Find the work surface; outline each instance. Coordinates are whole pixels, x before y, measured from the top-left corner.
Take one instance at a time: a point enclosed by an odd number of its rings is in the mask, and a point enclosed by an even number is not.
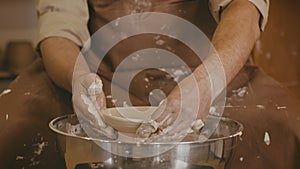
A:
[[[244,129],[242,140],[236,149],[232,162],[226,168],[239,169],[269,169],[284,169],[300,168],[300,101],[286,89],[258,69],[251,67],[246,67],[235,79],[228,89],[227,95],[228,95],[226,107],[223,116],[229,117],[238,121],[244,125]],[[59,89],[51,82],[38,61],[30,69],[14,81],[9,87],[12,91],[11,93],[1,97],[0,102],[1,113],[5,113],[9,114],[9,118],[5,120],[5,115],[1,114],[0,125],[5,124],[1,131],[0,142],[1,147],[0,152],[0,164],[7,162],[12,162],[15,164],[11,168],[40,168],[44,169],[51,168],[64,168],[63,163],[56,148],[55,135],[48,127],[48,122],[53,118],[72,111],[70,101],[70,95]],[[24,107],[21,113],[20,106]],[[80,168],[89,168],[82,165]]]
[[[225,108],[224,116],[226,116],[237,120],[243,124],[245,129],[244,130],[243,139],[237,150],[233,160],[232,168],[245,168],[249,169],[256,168],[271,168],[275,169],[290,168],[300,168],[300,109],[299,100],[285,88],[259,70],[255,70],[253,77],[247,84],[248,92],[243,99],[228,99],[228,101],[233,106]]]

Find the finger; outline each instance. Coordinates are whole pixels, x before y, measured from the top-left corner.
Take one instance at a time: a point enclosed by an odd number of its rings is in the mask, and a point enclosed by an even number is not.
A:
[[[149,138],[153,133],[157,132],[159,126],[158,123],[153,120],[150,121],[145,123],[142,123],[139,127],[136,132],[136,134],[142,137],[143,138]]]
[[[154,117],[155,121],[159,123],[160,124],[160,128],[165,128],[170,125],[172,125],[174,121],[175,121],[177,117],[179,112],[178,107],[178,105],[174,105],[174,101],[170,99],[167,99],[154,113]]]
[[[89,107],[91,108],[95,107],[98,112],[106,108],[106,104],[104,92],[102,92],[102,82],[98,76],[98,75],[91,73],[83,76],[77,81],[79,82],[74,84],[76,84],[75,92],[73,89],[73,98],[78,98],[77,101],[73,101],[76,103],[81,103],[79,107],[84,109],[81,111],[87,111]],[[91,104],[95,104],[92,107]]]
[[[97,76],[96,76],[93,78],[95,78],[93,82],[89,85],[88,89],[87,89],[89,97],[91,98],[96,107],[99,112],[104,109],[106,108],[106,100],[105,95],[103,91],[103,85],[101,79]],[[91,80],[92,79],[88,80],[90,82]],[[93,77],[93,76],[92,76],[89,78]],[[87,81],[86,83],[88,83]]]
[[[165,128],[169,125],[173,123],[174,115],[173,113],[169,113],[173,110],[167,107],[168,106],[166,101],[162,101],[160,105],[155,111],[152,115],[152,116],[151,120],[145,123],[141,124],[139,128],[137,129],[136,133],[140,136],[144,138],[148,138],[149,137],[155,133],[159,132],[159,130],[163,130]]]
[[[154,120],[159,117],[163,111],[166,106],[165,100],[162,100],[157,109],[151,114],[151,118],[150,121],[145,122],[140,125],[136,131],[136,134],[143,138],[149,138],[153,132],[154,133],[157,132],[157,131],[159,127],[159,123],[158,123]]]
[[[100,109],[98,111],[100,112],[105,109],[106,109],[106,98],[104,92],[100,93],[102,94],[98,94],[100,95],[96,97],[96,103],[99,105],[96,107]]]
[[[150,137],[153,133],[157,132],[157,131],[160,126],[158,122],[156,122],[156,118],[160,117],[163,113],[166,106],[166,102],[163,100],[160,105],[151,116],[152,116],[150,121],[143,123],[142,123],[136,131],[137,132],[135,133],[144,138],[146,138]]]
[[[167,99],[165,99],[161,101],[157,109],[152,113],[151,118],[153,120],[158,120],[161,116],[165,116],[164,113],[166,110],[165,110],[167,106]]]
[[[84,128],[88,133],[90,137],[95,138],[101,138],[99,139],[107,138],[112,139],[114,140],[118,138],[118,134],[117,131],[115,131],[112,127],[108,126],[104,128],[96,128],[90,125],[86,125]]]
[[[189,130],[190,132],[191,125],[187,125],[185,121],[186,120],[176,120],[172,125],[168,126],[164,129],[159,132],[158,132],[155,134],[151,135],[149,139],[152,141],[157,141],[161,142],[161,141],[165,142],[166,141],[170,141],[174,142],[182,140],[188,133]]]
[[[183,111],[185,113],[179,112],[178,112],[176,116],[174,115],[172,116],[173,120],[170,122],[166,122],[169,120],[166,120],[170,114],[166,116],[166,118],[162,121],[160,123],[160,130],[158,130],[157,135],[153,135],[152,134],[151,139],[156,140],[158,140],[162,138],[168,140],[172,140],[177,141],[175,140],[181,139],[186,136],[186,135],[191,129],[192,128],[199,131],[203,126],[201,125],[204,123],[199,123],[203,121],[196,121],[188,115],[190,114],[190,113]]]
[[[85,112],[91,114],[94,118],[97,124],[94,125],[99,125],[101,127],[106,127],[106,124],[100,115],[99,111],[100,109],[96,102],[96,100],[92,100],[88,97],[83,94],[81,96],[82,100],[84,100],[83,102],[87,105],[88,109],[87,110],[89,111]]]

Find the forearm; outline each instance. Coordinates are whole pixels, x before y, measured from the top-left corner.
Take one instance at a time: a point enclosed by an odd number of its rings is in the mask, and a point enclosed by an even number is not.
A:
[[[223,66],[227,84],[231,81],[243,66],[247,60],[255,43],[258,38],[260,34],[259,21],[260,14],[256,8],[252,3],[247,0],[233,0],[231,4],[226,8],[222,14],[221,20],[215,32],[213,37],[212,42],[219,56],[220,61]],[[197,78],[208,78],[207,73],[204,66],[200,65],[195,72]],[[208,57],[206,61],[209,62],[215,62],[216,60],[212,57]],[[209,87],[209,82],[206,83],[207,87]]]
[[[245,63],[247,60],[251,52],[256,41],[259,37],[260,33],[259,22],[260,15],[257,9],[252,3],[247,0],[234,0],[223,13],[219,24],[214,34],[212,42],[215,48],[219,55],[225,71],[227,82],[228,83],[232,80]]]
[[[71,92],[72,90],[72,80],[74,71],[74,67],[77,59],[80,53],[80,49],[79,48],[76,44],[69,40],[64,38],[56,37],[51,37],[53,38],[48,38],[42,41],[40,45],[40,47],[42,55],[43,62],[46,70],[51,79],[59,86]],[[86,64],[82,64],[81,68],[83,73],[85,70],[86,72],[89,70]],[[83,63],[85,62],[80,62]]]

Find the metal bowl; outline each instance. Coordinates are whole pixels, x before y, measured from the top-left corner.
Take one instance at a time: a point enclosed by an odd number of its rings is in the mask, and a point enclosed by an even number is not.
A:
[[[167,169],[189,169],[193,168],[208,169],[224,169],[226,165],[230,165],[230,161],[234,153],[234,149],[236,146],[242,133],[243,127],[239,122],[227,118],[219,117],[209,116],[206,122],[207,129],[214,128],[210,137],[204,142],[200,142],[194,134],[188,134],[182,142],[172,145],[174,143],[145,143],[139,144],[100,139],[95,139],[88,137],[81,131],[70,131],[69,126],[80,126],[76,115],[66,115],[52,120],[49,125],[52,130],[57,133],[57,139],[60,151],[65,159],[67,169],[73,169],[83,164],[97,164],[98,168],[120,168],[124,169],[135,168],[145,168],[150,169],[154,168]],[[155,156],[142,158],[132,158],[132,153],[140,153],[139,149],[141,149],[153,152],[158,152],[167,147],[169,149],[170,145],[173,147],[169,150]],[[125,152],[131,155],[131,157],[127,157],[110,153],[111,152]]]

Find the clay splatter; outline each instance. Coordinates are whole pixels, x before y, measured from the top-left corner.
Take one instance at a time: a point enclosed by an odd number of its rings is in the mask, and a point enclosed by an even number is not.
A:
[[[286,106],[277,106],[276,109],[279,110],[286,109],[288,107]]]
[[[232,94],[233,93],[240,97],[244,97],[248,92],[248,87],[242,87],[236,90],[232,90]]]
[[[257,108],[261,109],[265,109],[265,106],[261,105],[256,105]]]
[[[18,156],[17,155],[16,160],[23,160],[25,158],[22,156]]]
[[[134,61],[138,61],[140,57],[139,53],[138,55],[137,53],[136,55],[131,57],[132,60]]]
[[[36,146],[36,150],[34,152],[35,155],[41,155],[45,147],[48,146],[48,142],[40,142],[42,143],[37,143]]]
[[[164,41],[160,39],[161,40],[157,40],[156,43],[156,44],[162,46],[160,45],[164,45],[165,41]]]
[[[272,143],[271,142],[270,137],[268,132],[265,132],[264,139],[265,144],[268,146]]]
[[[117,99],[112,99],[111,102],[115,105],[117,101]]]
[[[244,160],[243,156],[242,158],[241,156],[239,160],[242,162]]]
[[[10,89],[7,89],[3,90],[3,91],[0,95],[0,97],[5,95],[11,93],[12,90]]]

